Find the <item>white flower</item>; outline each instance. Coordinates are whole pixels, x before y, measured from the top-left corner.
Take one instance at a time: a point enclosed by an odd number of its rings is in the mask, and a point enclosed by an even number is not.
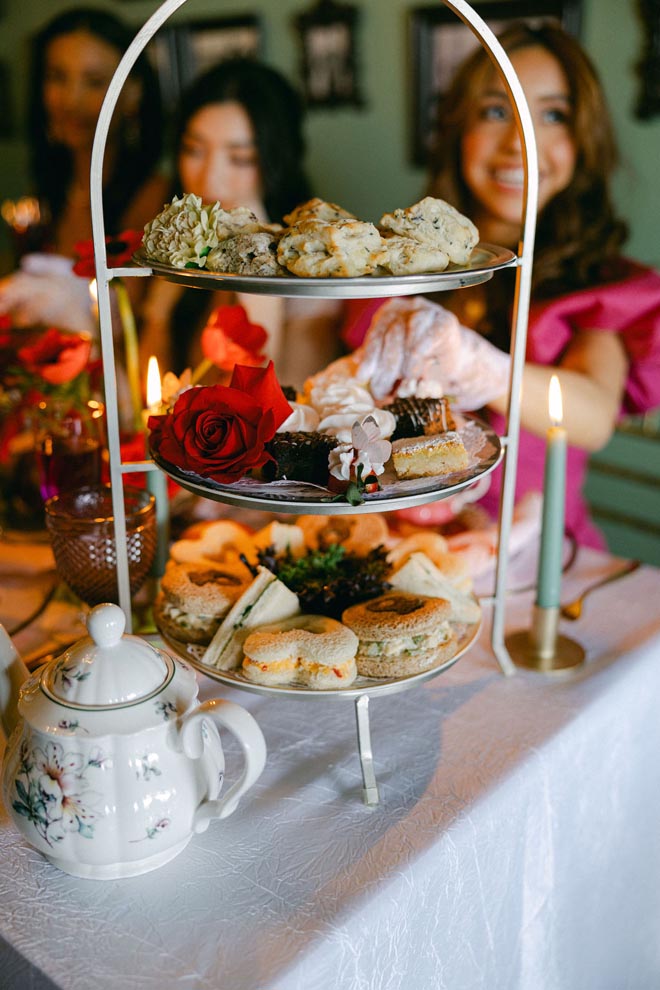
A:
[[[192,385],[192,372],[190,368],[186,368],[179,378],[172,371],[167,371],[163,377],[162,384],[162,404],[167,408],[171,408],[181,394],[189,389]]]
[[[391,455],[392,445],[388,440],[383,439],[379,425],[373,416],[369,415],[360,423],[354,423],[352,430],[352,440],[356,455],[355,463],[356,473],[358,466],[362,466],[362,477],[366,478],[371,474],[379,475],[383,473],[385,464]]]
[[[355,450],[351,444],[339,444],[330,451],[328,462],[330,475],[342,481],[348,482],[351,478],[351,470],[355,454]]]
[[[219,242],[216,230],[216,217],[220,207],[219,202],[209,206],[204,206],[200,197],[190,193],[180,198],[175,197],[154,219],[146,225],[143,243],[148,257],[182,269],[191,263],[203,269],[206,263],[206,256]]]

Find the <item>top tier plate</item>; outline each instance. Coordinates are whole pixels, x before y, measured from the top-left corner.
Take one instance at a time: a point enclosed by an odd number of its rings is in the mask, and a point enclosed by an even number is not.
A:
[[[347,278],[317,278],[248,276],[210,272],[198,269],[181,269],[148,259],[141,249],[132,259],[141,267],[151,269],[153,274],[192,288],[233,291],[290,297],[345,298],[378,298],[444,291],[477,284],[489,280],[496,270],[517,265],[517,256],[510,250],[481,242],[473,250],[470,262],[467,266],[450,265],[443,273],[397,276],[376,275]]]

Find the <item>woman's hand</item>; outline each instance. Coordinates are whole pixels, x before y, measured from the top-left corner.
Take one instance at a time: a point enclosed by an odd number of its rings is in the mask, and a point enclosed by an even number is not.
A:
[[[27,271],[21,270],[0,281],[0,314],[10,316],[14,326],[21,328],[44,325],[72,331],[94,334],[96,325],[92,315],[88,282],[69,271],[62,270],[54,272],[51,267],[44,271],[38,264]]]

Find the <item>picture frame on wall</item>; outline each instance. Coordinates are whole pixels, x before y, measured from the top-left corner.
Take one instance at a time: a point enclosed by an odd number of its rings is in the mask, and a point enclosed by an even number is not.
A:
[[[427,164],[438,104],[459,65],[480,43],[473,32],[447,7],[436,5],[414,8],[410,13],[409,25],[411,98],[411,159],[414,164],[422,166]],[[488,2],[475,2],[472,6],[496,35],[509,22],[523,20],[535,25],[548,21],[556,21],[574,36],[580,36],[582,0],[488,0]]]
[[[167,111],[178,105],[181,92],[202,72],[221,61],[237,57],[260,58],[262,54],[262,32],[259,18],[255,15],[246,15],[187,22],[183,22],[160,32],[149,45],[148,54],[157,71],[164,105]]]
[[[318,0],[311,8],[297,15],[293,21],[299,37],[301,74],[303,94],[308,108],[335,108],[347,106],[363,106],[363,100],[358,77],[357,38],[359,10],[355,5],[334,0]]]

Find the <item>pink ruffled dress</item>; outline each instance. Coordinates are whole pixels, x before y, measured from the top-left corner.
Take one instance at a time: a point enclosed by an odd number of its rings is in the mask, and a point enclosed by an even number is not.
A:
[[[556,365],[575,334],[583,330],[619,333],[630,363],[621,413],[642,413],[660,406],[660,273],[631,261],[625,263],[625,277],[618,281],[583,290],[531,306],[527,344],[527,361],[543,365]],[[582,494],[589,454],[580,448],[569,447],[567,469],[566,527],[581,544],[602,549],[605,545],[603,537],[590,520]],[[542,491],[545,451],[545,440],[521,429],[516,488],[517,499],[528,491]],[[384,300],[355,300],[349,304],[343,339],[352,350],[360,345],[374,314]],[[498,474],[494,475],[490,490],[480,503],[496,515],[498,500]],[[492,413],[491,422],[500,434],[504,432],[504,418]]]

